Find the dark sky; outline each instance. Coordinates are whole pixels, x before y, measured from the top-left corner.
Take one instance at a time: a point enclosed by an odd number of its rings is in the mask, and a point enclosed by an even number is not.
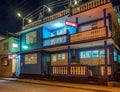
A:
[[[3,34],[8,31],[11,32],[16,32],[21,30],[22,23],[22,19],[18,17],[17,17],[16,13],[19,11],[21,12],[23,16],[25,16],[35,9],[39,7],[44,3],[42,2],[47,3],[52,1],[54,0],[0,0],[0,33],[4,33]]]
[[[15,33],[16,32],[20,31],[22,26],[22,19],[17,17],[16,13],[19,11],[21,12],[23,16],[25,16],[31,12],[32,11],[39,7],[44,3],[45,4],[56,0],[0,0],[0,33],[5,34],[7,31]],[[114,5],[115,4],[120,4],[119,1],[120,3],[120,0],[112,0],[114,1]]]

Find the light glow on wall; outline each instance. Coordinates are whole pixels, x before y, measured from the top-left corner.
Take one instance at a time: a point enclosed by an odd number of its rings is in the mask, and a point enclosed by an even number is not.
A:
[[[64,25],[61,23],[55,23],[54,27],[55,26],[58,27],[62,27]]]
[[[14,43],[13,42],[12,47],[17,48],[18,48],[18,44]]]
[[[28,46],[21,46],[25,49],[28,49]]]

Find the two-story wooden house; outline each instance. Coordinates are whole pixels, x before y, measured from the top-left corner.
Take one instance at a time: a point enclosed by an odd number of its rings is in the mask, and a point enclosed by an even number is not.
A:
[[[9,38],[5,38],[5,39],[0,41],[1,46],[0,49],[0,76],[5,77],[14,77],[19,76],[20,70],[20,57],[19,53],[20,49],[20,40],[18,38],[12,37],[7,37]]]
[[[54,78],[68,78],[67,80],[77,79],[76,81],[80,80],[81,81],[86,82],[91,78],[96,78],[99,83],[101,80],[114,78],[114,73],[118,71],[118,66],[120,62],[120,52],[119,54],[120,47],[119,49],[120,44],[119,42],[120,38],[119,37],[120,29],[115,12],[114,11],[112,4],[109,0],[91,0],[87,2],[79,5],[80,6],[69,8],[67,9],[44,18],[41,20],[36,21],[23,27],[24,30],[20,32],[21,36],[21,47],[21,75],[28,75],[32,74],[37,75],[47,75],[54,76]]]

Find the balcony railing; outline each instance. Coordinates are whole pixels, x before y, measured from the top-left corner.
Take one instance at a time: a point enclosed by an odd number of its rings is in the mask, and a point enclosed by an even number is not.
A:
[[[92,0],[86,3],[84,3],[80,5],[77,7],[73,7],[71,12],[70,9],[66,9],[64,10],[49,16],[44,18],[40,20],[38,20],[30,24],[25,25],[23,28],[23,30],[31,28],[39,25],[50,21],[54,20],[58,18],[60,18],[64,16],[72,14],[73,15],[87,10],[97,7],[101,5],[103,5],[110,2],[110,0]]]
[[[72,15],[85,11],[99,6],[107,3],[111,1],[109,0],[92,0],[88,2],[80,5],[81,6],[76,7],[72,9]]]
[[[83,76],[87,76],[88,74],[88,66],[84,65],[70,65],[70,69],[69,70],[70,70],[70,74],[69,75],[72,75],[70,76],[74,75]],[[51,66],[51,67],[52,72],[51,70],[52,74],[57,75],[68,75],[68,70],[68,65],[62,65],[60,66]]]
[[[62,65],[64,66],[51,66],[51,67],[52,72],[51,73],[55,75],[67,75],[68,73],[68,66],[66,65]]]
[[[43,47],[55,45],[64,44],[68,42],[68,38],[66,34],[62,35],[61,35],[49,38],[43,39]]]
[[[51,21],[56,19],[70,14],[70,9],[65,9],[67,10],[64,10],[49,16],[44,18],[40,20],[38,20],[32,23],[28,24],[23,27],[24,30],[27,29],[34,27],[47,22]]]
[[[98,39],[103,38],[107,37],[106,36],[106,27],[102,27],[102,28],[95,29],[87,31],[82,32],[75,34],[71,35],[71,37],[69,38],[71,38],[70,42],[77,42],[81,41],[92,40],[98,38]],[[111,33],[109,29],[108,32],[108,37],[111,37]]]
[[[43,21],[46,22],[48,22],[56,19],[67,15],[70,14],[70,10],[68,9],[64,10],[60,12],[59,12],[47,17],[45,17]]]

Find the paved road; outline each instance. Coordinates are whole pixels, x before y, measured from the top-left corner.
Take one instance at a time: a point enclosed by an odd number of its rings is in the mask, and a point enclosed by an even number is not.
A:
[[[91,85],[89,85],[85,84],[87,85],[79,84],[75,85],[79,87],[67,87],[65,86],[64,88],[64,85],[67,85],[63,83],[63,84],[62,86],[48,85],[47,85],[42,82],[41,84],[29,83],[18,82],[6,80],[0,80],[0,92],[120,92],[120,88],[113,88],[101,86]],[[55,83],[57,83],[56,81]],[[70,85],[69,83],[68,85]],[[85,87],[86,86],[88,87]]]

